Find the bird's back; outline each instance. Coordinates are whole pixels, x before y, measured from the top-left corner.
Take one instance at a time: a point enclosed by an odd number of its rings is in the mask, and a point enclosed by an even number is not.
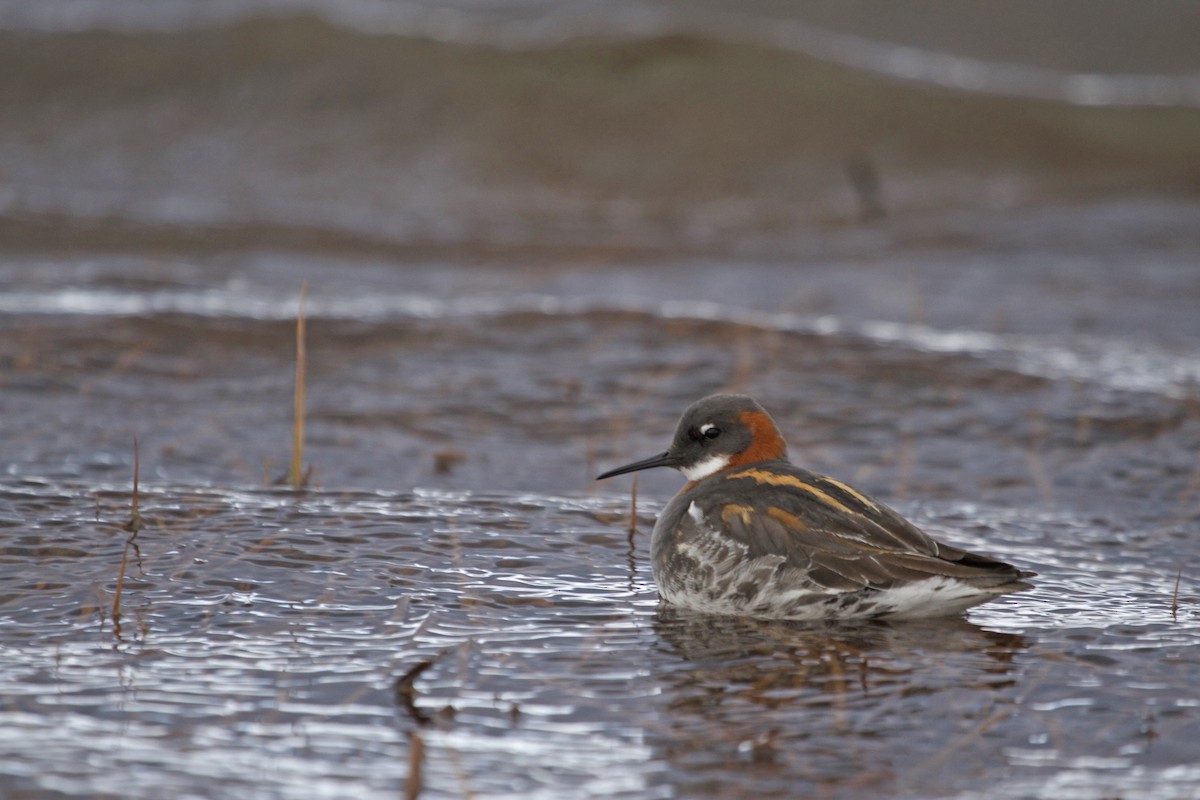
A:
[[[881,503],[839,481],[804,470],[786,461],[765,461],[720,472],[688,486],[668,504],[655,527],[651,547],[654,573],[663,596],[678,604],[716,613],[800,619],[951,614],[1006,593],[1031,588],[1023,579],[1032,575],[1001,561],[942,544]]]

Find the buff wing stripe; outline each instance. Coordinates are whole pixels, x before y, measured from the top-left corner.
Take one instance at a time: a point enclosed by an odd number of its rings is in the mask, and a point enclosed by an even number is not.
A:
[[[827,477],[823,477],[822,480],[831,485],[844,492],[858,501],[865,507],[874,511],[879,511],[878,505],[870,499],[856,490],[840,481]]]
[[[820,501],[849,515],[861,514],[840,502],[826,492],[792,475],[782,474],[759,469],[750,469],[731,474],[729,478],[750,478],[761,484],[776,486],[789,486],[808,493]],[[867,502],[859,493],[847,490],[847,494],[863,502],[868,508],[875,508],[874,504]],[[836,482],[829,481],[845,491],[846,487]]]

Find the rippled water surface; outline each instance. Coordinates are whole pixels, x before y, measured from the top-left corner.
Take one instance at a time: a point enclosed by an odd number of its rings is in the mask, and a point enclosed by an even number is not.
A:
[[[55,3],[0,0],[0,778],[0,798],[864,798],[1200,799],[1200,176],[1199,23],[1187,2],[948,3],[726,2],[487,3],[410,0],[77,0]],[[754,394],[780,423],[794,460],[881,498],[937,537],[1036,570],[1035,588],[947,620],[818,628],[693,616],[659,605],[645,556],[653,517],[683,480],[670,470],[638,474],[596,484],[600,471],[662,451],[687,404],[722,389]],[[306,286],[305,490],[280,488],[291,450],[297,312]]]
[[[1193,274],[1181,250],[1156,253],[1112,313],[1066,330],[1056,318],[1066,292],[1080,316],[1125,281],[1117,267],[1091,289],[1058,274],[1041,292],[1019,258],[932,252],[907,285],[925,300],[922,321],[905,321],[890,295],[842,295],[846,265],[808,266],[742,264],[735,279],[722,264],[405,266],[267,255],[232,260],[44,257],[7,266],[4,400],[10,460],[0,491],[1,768],[8,796],[392,796],[420,788],[422,796],[951,796],[1195,798],[1200,621],[1195,604],[1198,421]],[[722,387],[754,392],[774,409],[798,459],[890,499],[932,534],[1039,571],[1036,590],[973,610],[965,620],[815,628],[690,616],[659,605],[643,554],[655,510],[680,483],[676,474],[642,476],[637,534],[630,540],[628,483],[594,484],[599,469],[660,449],[686,401]],[[298,273],[313,276],[308,299],[308,450],[314,485],[304,493],[253,487],[277,476],[288,454]],[[954,288],[982,284],[1000,323],[972,326]],[[129,548],[134,437],[139,437],[142,529]],[[864,288],[887,284],[890,256],[857,268]],[[740,305],[721,300],[741,280]],[[126,575],[113,616],[123,553]]]
[[[425,265],[277,255],[89,258],[58,254],[10,258],[2,316],[7,474],[0,486],[0,685],[0,763],[7,797],[393,797],[419,788],[423,797],[699,797],[881,794],[900,797],[1197,797],[1200,625],[1195,603],[1200,436],[1194,276],[1188,240],[1147,252],[1135,281],[1119,262],[1081,254],[1091,284],[1025,266],[1026,256],[905,249],[857,264],[718,263]],[[633,538],[627,482],[593,483],[599,469],[660,450],[686,402],[721,387],[754,392],[775,412],[798,460],[886,498],[936,536],[1037,570],[1036,589],[971,611],[965,620],[814,628],[690,616],[659,605],[644,554],[653,515],[681,480],[672,473],[642,475]],[[308,284],[308,462],[315,468],[307,491],[259,488],[282,472],[289,450],[298,274]],[[129,547],[134,436],[138,437],[143,528]],[[890,272],[907,260],[923,264],[900,281]]]
[[[118,621],[112,617],[112,592],[127,535],[128,495],[114,489],[10,480],[0,496],[7,533],[3,554],[0,757],[11,796],[393,797],[401,793],[418,758],[427,797],[641,797],[890,793],[900,796],[1094,797],[1116,785],[1126,796],[1193,797],[1200,777],[1193,758],[1200,729],[1200,698],[1193,690],[1200,622],[1190,598],[1175,614],[1170,608],[1177,549],[1196,550],[1174,531],[1115,566],[1115,534],[1080,516],[934,503],[915,517],[934,531],[955,530],[955,540],[1043,570],[1036,591],[975,611],[968,620],[818,629],[691,616],[657,605],[640,535],[629,543],[625,500],[508,493],[223,490],[151,485],[139,497],[145,525],[131,551]]]

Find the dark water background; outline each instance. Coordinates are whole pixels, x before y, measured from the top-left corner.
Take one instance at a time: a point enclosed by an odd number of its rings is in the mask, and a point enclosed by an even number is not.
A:
[[[1065,2],[747,3],[90,2],[0,2],[0,796],[9,797],[396,797],[420,783],[422,797],[812,797],[1200,798],[1200,617],[1196,609],[1200,490],[1200,14],[1192,3]],[[654,513],[682,481],[673,472],[640,476],[637,535],[629,537],[629,478],[596,485],[601,469],[661,450],[685,405],[717,389],[754,393],[781,422],[796,460],[886,499],[936,536],[1037,570],[1037,588],[946,622],[814,628],[692,617],[658,605],[644,551]],[[265,486],[285,469],[290,447],[296,310],[307,281],[309,490]],[[139,549],[126,548],[136,435],[141,474]],[[112,614],[123,553],[128,557],[118,620]]]

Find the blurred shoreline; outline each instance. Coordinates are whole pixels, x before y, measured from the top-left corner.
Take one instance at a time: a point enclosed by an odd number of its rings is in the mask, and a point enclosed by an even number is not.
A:
[[[0,225],[15,246],[121,240],[203,248],[254,240],[335,243],[338,249],[393,247],[569,248],[593,245],[631,251],[700,249],[724,242],[784,242],[793,231],[836,229],[884,214],[895,217],[967,210],[995,211],[1129,194],[1193,199],[1200,191],[1200,108],[1084,106],[950,90],[918,82],[901,82],[770,46],[675,34],[619,38],[581,36],[526,50],[390,35],[370,35],[308,16],[279,16],[186,32],[0,33]]]

